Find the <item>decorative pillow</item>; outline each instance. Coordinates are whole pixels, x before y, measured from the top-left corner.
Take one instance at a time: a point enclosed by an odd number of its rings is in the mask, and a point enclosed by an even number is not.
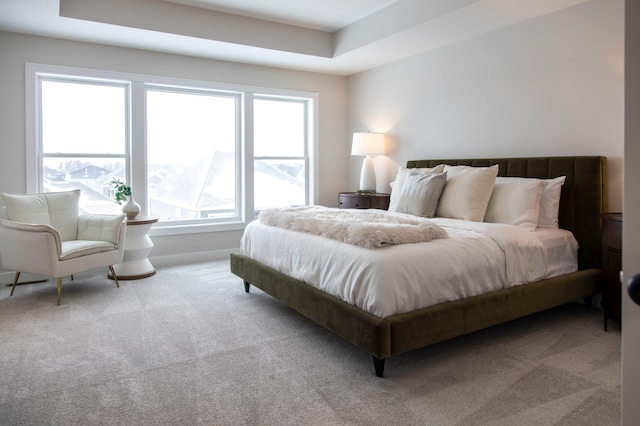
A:
[[[561,193],[561,189],[566,180],[566,176],[561,176],[553,179],[540,179],[545,184],[540,203],[540,211],[538,221],[538,227],[547,228],[559,228],[558,220],[559,208]]]
[[[389,211],[396,211],[400,194],[403,188],[404,183],[406,176],[410,174],[425,173],[442,173],[444,168],[443,163],[432,168],[412,168],[400,167],[397,173],[396,180],[390,183],[392,188],[390,197]]]
[[[487,167],[455,166],[445,165],[444,170],[447,174],[447,180],[441,196],[437,211],[437,216],[481,222],[484,218],[498,172],[498,165]]]
[[[531,231],[535,230],[537,226],[540,209],[540,202],[545,185],[541,180],[535,179],[501,177],[497,177],[495,184],[487,209],[484,220],[486,222],[510,224],[522,227]]]
[[[429,218],[434,217],[440,197],[446,181],[446,172],[438,174],[418,173],[414,174],[410,174],[406,176],[402,190],[399,196],[398,205],[395,211]]]

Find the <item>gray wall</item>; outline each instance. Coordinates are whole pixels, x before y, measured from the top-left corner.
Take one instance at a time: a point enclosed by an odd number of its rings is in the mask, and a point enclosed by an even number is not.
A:
[[[594,0],[570,8],[349,77],[349,131],[376,131],[386,133],[391,150],[388,156],[376,158],[379,191],[389,191],[388,182],[394,179],[397,167],[410,159],[566,155],[603,155],[609,157],[609,211],[622,210],[624,0]],[[350,180],[352,188],[357,184],[362,158],[350,159]]]
[[[246,85],[314,92],[319,94],[319,193],[317,202],[324,205],[337,206],[337,193],[348,189],[348,165],[346,77],[309,73],[196,58],[86,43],[0,32],[0,117],[0,192],[22,192],[26,190],[25,165],[25,66],[27,62],[154,75]],[[155,237],[154,241],[155,247],[151,255],[160,263],[224,256],[229,251],[237,248],[242,231],[223,232]]]

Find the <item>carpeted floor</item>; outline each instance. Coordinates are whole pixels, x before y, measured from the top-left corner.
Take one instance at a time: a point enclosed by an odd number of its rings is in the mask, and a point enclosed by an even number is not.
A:
[[[572,304],[386,360],[385,379],[376,378],[370,356],[255,289],[247,295],[240,279],[229,273],[227,261],[159,268],[155,277],[136,281],[122,281],[120,290],[102,273],[76,275],[75,281],[64,280],[61,306],[55,307],[55,283],[22,285],[9,297],[10,287],[0,287],[0,425],[197,425],[618,425],[620,420],[620,325],[610,321],[608,333],[603,331],[601,310]]]

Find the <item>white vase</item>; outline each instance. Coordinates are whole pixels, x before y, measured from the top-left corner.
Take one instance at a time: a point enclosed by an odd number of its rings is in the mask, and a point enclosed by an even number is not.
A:
[[[130,195],[127,203],[123,206],[122,210],[127,216],[127,220],[132,220],[136,218],[136,217],[140,212],[140,206],[139,204],[135,202],[133,195]]]

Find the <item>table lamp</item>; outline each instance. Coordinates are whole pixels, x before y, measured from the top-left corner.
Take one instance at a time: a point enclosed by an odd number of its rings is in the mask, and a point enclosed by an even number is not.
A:
[[[380,133],[366,132],[357,132],[353,134],[351,155],[364,156],[360,179],[360,186],[357,192],[362,193],[376,193],[376,185],[375,170],[372,156],[386,154],[384,139],[384,134]]]

